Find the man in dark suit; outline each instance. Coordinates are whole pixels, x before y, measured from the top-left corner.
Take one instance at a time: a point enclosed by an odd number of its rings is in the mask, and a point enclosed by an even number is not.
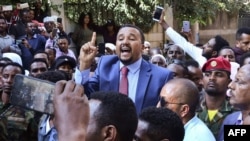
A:
[[[224,125],[242,125],[246,124],[249,125],[250,109],[250,93],[249,95],[250,87],[250,64],[245,64],[247,65],[242,66],[237,73],[235,79],[228,85],[229,89],[228,95],[230,98],[230,104],[239,109],[240,110],[228,115],[223,122],[221,126],[220,133],[219,131],[218,141],[223,141],[224,139]]]
[[[146,61],[142,57],[142,53],[144,46],[144,35],[140,28],[136,26],[127,24],[121,27],[117,35],[116,46],[116,55],[109,55],[101,57],[99,61],[98,66],[93,77],[89,78],[89,72],[91,64],[96,54],[97,50],[95,44],[96,38],[96,34],[94,33],[91,41],[83,45],[80,52],[79,61],[80,64],[78,69],[76,69],[75,77],[75,81],[84,85],[85,89],[85,93],[88,95],[95,91],[106,91],[110,90],[115,91],[119,91],[119,87],[121,76],[121,71],[122,67],[126,66],[129,70],[127,75],[128,81],[128,91],[127,95],[132,99],[136,106],[137,112],[138,114],[143,108],[151,106],[156,106],[159,96],[161,89],[166,82],[173,78],[172,73],[168,70],[164,68],[161,68]]]

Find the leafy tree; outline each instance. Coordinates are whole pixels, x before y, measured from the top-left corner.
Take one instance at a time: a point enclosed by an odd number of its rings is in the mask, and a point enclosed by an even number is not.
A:
[[[63,0],[66,14],[70,19],[76,22],[81,12],[91,12],[93,16],[95,23],[100,25],[104,24],[107,18],[111,18],[115,20],[117,24],[129,23],[133,23],[139,26],[146,32],[150,30],[154,22],[152,20],[152,13],[156,5],[160,5],[162,6],[166,4],[173,7],[174,17],[178,20],[188,20],[192,22],[198,21],[200,23],[204,25],[208,22],[206,21],[213,19],[216,15],[216,11],[225,11],[231,14],[238,14],[239,10],[244,11],[250,11],[250,5],[249,0]],[[7,4],[11,4],[15,5],[18,1],[25,2],[31,2],[34,0],[1,0],[0,5]],[[52,8],[56,9],[56,7],[51,0],[52,4],[51,5]]]

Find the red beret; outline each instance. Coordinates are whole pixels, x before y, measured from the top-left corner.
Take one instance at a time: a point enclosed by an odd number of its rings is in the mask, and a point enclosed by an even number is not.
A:
[[[203,65],[202,70],[203,72],[215,70],[219,70],[231,72],[231,66],[230,62],[223,57],[221,56],[220,56],[216,58],[212,58],[210,59]]]

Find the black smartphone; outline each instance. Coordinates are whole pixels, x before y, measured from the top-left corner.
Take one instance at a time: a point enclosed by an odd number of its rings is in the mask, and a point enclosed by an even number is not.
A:
[[[98,46],[98,50],[99,54],[104,55],[105,55],[105,43],[99,43]]]
[[[62,18],[58,17],[57,19],[57,23],[62,23]]]
[[[57,34],[58,28],[54,28],[52,31],[52,37],[55,37]]]
[[[17,74],[14,79],[14,82],[12,86],[12,91],[10,97],[10,104],[15,105],[31,110],[47,114],[53,114],[54,109],[53,106],[53,98],[55,86],[55,83],[50,82],[45,80],[38,79],[33,77],[27,76],[21,74]]]
[[[155,21],[159,21],[163,10],[163,7],[157,6],[156,7],[156,8],[154,12],[153,19]]]

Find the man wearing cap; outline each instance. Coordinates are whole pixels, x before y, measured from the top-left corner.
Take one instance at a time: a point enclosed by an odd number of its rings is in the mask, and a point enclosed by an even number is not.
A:
[[[208,127],[213,133],[216,138],[218,133],[218,132],[223,121],[226,116],[232,112],[233,112],[233,110],[226,98],[226,93],[228,85],[231,81],[230,76],[231,70],[231,66],[228,60],[227,60],[220,56],[216,58],[212,58],[207,61],[202,68],[202,70],[204,74],[204,87],[205,91],[204,100],[201,101],[200,107],[197,111],[198,117],[206,123]]]
[[[53,47],[57,46],[56,41],[58,38],[63,37],[61,36],[67,37],[68,42],[70,45],[70,40],[68,36],[65,32],[63,28],[63,24],[59,22],[57,22],[57,21],[59,17],[55,16],[48,16],[43,19],[44,26],[46,30],[49,35],[46,35],[49,37],[46,37],[47,39],[45,47],[47,48],[48,47]]]
[[[72,79],[72,76],[74,72],[76,65],[76,63],[75,59],[69,56],[61,56],[57,58],[55,62],[55,70],[58,70],[63,71],[67,73],[69,77],[69,79]]]

